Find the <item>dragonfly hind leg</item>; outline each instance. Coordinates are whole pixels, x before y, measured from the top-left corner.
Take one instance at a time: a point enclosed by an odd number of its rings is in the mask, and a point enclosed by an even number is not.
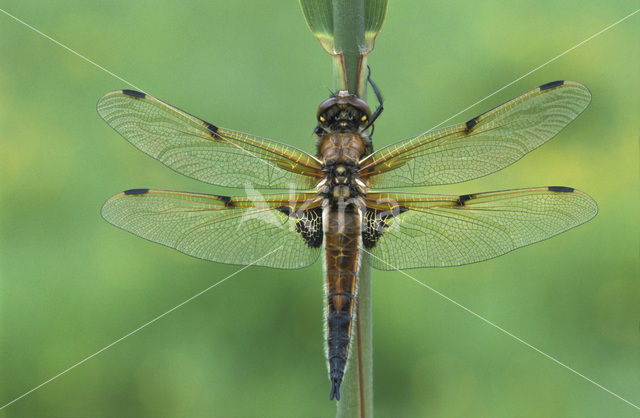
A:
[[[367,81],[371,86],[374,92],[379,103],[379,105],[374,112],[369,122],[363,130],[364,131],[370,127],[372,128],[371,132],[368,136],[372,136],[374,131],[374,123],[381,114],[383,110],[383,98],[381,93],[376,84],[372,81],[371,76],[371,69],[368,65],[368,72]]]

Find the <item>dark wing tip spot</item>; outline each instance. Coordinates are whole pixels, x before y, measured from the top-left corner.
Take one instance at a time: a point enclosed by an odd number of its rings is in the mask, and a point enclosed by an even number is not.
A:
[[[466,202],[474,197],[474,195],[472,194],[467,194],[465,195],[461,195],[456,202],[458,206],[464,206]]]
[[[144,194],[148,193],[149,189],[147,188],[142,188],[138,189],[131,189],[124,191],[124,194],[127,195],[135,195]]]
[[[213,134],[216,135],[218,134],[218,127],[208,122],[205,122],[208,130]]]
[[[470,133],[475,125],[476,125],[478,121],[478,117],[474,117],[473,119],[468,120],[465,124],[465,131],[468,133]]]
[[[123,89],[122,92],[123,94],[134,97],[139,98],[146,98],[146,94],[135,90]]]
[[[548,189],[550,191],[555,192],[570,193],[574,191],[575,189],[570,187],[562,186],[549,186]]]
[[[564,84],[564,80],[558,80],[556,81],[550,82],[539,86],[540,90],[542,91],[546,90],[563,85]]]

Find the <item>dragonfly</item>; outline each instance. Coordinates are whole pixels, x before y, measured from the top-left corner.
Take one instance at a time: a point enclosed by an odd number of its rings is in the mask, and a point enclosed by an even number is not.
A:
[[[313,264],[324,252],[326,303],[326,339],[331,387],[330,399],[340,400],[340,387],[348,357],[359,269],[364,253],[373,268],[384,270],[458,266],[490,259],[536,242],[542,241],[590,220],[597,214],[597,203],[584,192],[565,186],[546,186],[456,195],[397,192],[388,189],[451,184],[478,178],[503,169],[548,141],[579,115],[589,104],[592,96],[586,87],[574,81],[554,81],[537,87],[467,121],[405,139],[373,151],[372,126],[383,110],[381,93],[369,78],[380,104],[373,113],[365,100],[344,90],[332,95],[318,106],[314,155],[283,143],[214,125],[145,93],[126,89],[107,93],[97,104],[98,113],[107,123],[135,147],[183,175],[217,186],[247,189],[246,195],[233,196],[138,188],[118,193],[106,201],[101,212],[107,222],[146,239],[170,247],[191,256],[220,263],[263,266],[280,269],[299,269]]]

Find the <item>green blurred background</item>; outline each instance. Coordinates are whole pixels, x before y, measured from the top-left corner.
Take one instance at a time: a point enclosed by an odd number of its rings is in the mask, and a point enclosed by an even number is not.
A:
[[[98,214],[103,201],[116,192],[136,186],[219,193],[234,193],[182,177],[132,147],[97,116],[94,104],[104,92],[129,86],[0,13],[0,406],[11,400],[238,269],[194,259],[109,226]],[[640,13],[455,119],[460,122],[544,82],[568,78],[587,84],[593,95],[592,105],[554,140],[504,171],[469,183],[423,190],[458,194],[527,186],[564,185],[582,189],[595,198],[601,211],[593,221],[558,237],[484,263],[456,268],[412,270],[411,274],[634,403],[640,405],[640,270],[639,213]],[[324,354],[322,263],[294,272],[252,267],[0,412],[0,417],[79,416],[333,416]],[[1,7],[151,94],[221,126],[270,137],[311,151],[316,106],[330,94],[332,61],[308,31],[297,2],[153,2],[17,1],[3,1]],[[379,417],[466,416],[637,416],[637,410],[397,273],[373,271],[373,288],[375,412]],[[424,131],[638,8],[638,1],[416,2],[392,2],[385,26],[370,57],[374,79],[385,95],[385,112],[375,127],[377,147]]]

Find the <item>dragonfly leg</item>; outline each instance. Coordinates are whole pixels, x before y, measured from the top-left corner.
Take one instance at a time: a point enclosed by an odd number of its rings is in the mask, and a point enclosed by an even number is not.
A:
[[[371,78],[371,69],[368,65],[368,73],[367,80],[371,86],[374,92],[379,103],[379,105],[376,109],[371,118],[367,126],[363,130],[368,129],[371,125],[372,129],[371,134],[372,136],[374,129],[373,125],[376,120],[381,114],[383,110],[383,100],[381,92]]]

